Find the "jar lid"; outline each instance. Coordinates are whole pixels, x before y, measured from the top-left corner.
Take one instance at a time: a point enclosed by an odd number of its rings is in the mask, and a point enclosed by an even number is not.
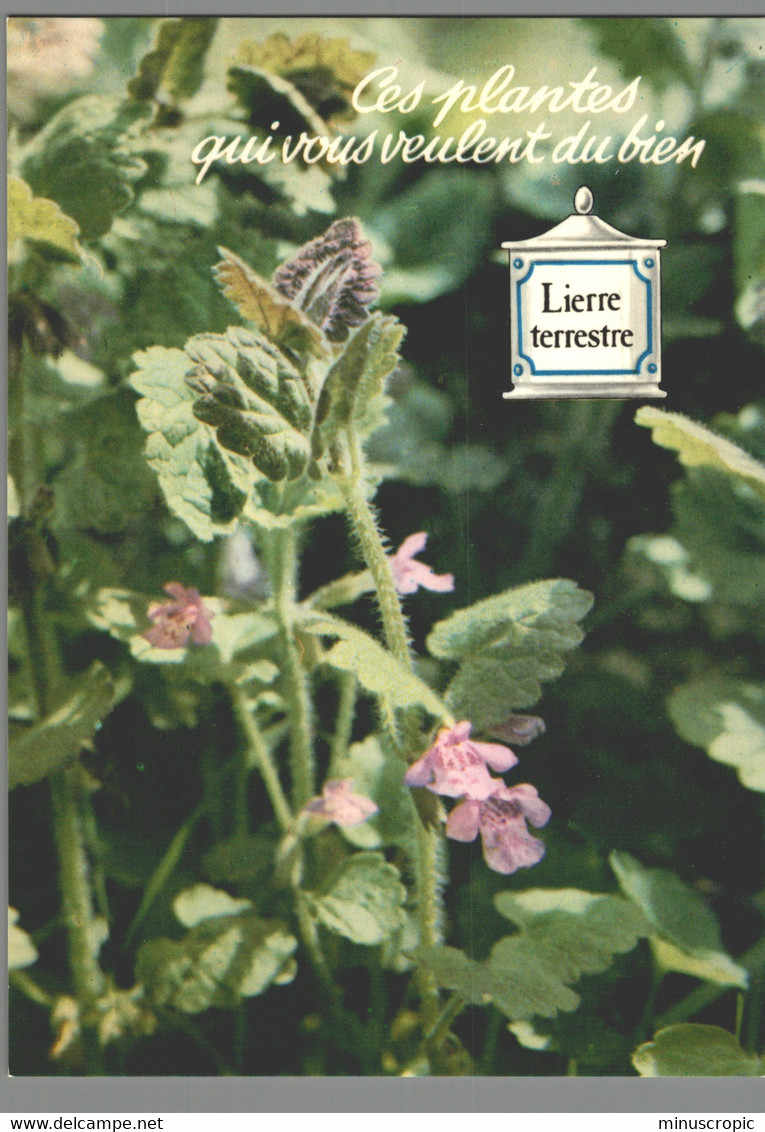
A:
[[[593,194],[587,186],[581,186],[574,197],[575,211],[559,224],[539,236],[521,241],[504,242],[501,247],[511,250],[541,248],[546,250],[559,249],[589,248],[595,244],[601,247],[621,247],[625,246],[659,248],[666,246],[666,240],[640,239],[621,232],[598,217],[591,214],[594,201]]]

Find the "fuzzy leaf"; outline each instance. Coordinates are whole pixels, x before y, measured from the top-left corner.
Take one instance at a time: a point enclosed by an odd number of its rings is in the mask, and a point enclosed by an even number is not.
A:
[[[502,892],[494,899],[498,910],[521,928],[517,935],[504,937],[494,946],[488,959],[479,963],[454,948],[439,945],[417,949],[415,959],[433,973],[440,986],[459,992],[468,1002],[481,1005],[493,1004],[513,1021],[539,1016],[552,1017],[560,1011],[572,1011],[579,1005],[579,996],[571,987],[582,975],[600,973],[610,965],[614,955],[630,951],[648,928],[641,914],[631,903],[618,896],[593,894],[574,889],[553,890],[535,889],[516,894]]]
[[[307,389],[300,374],[283,354],[262,335],[232,326],[225,335],[197,335],[187,342],[186,352],[196,365],[187,378],[187,384],[198,394],[192,409],[196,417],[215,428],[218,446],[226,452],[249,458],[260,472],[271,480],[296,479],[306,469],[310,456],[309,437],[313,415]]]
[[[302,246],[290,260],[280,265],[274,276],[274,284],[277,290],[302,310],[313,322],[322,327],[327,338],[334,343],[344,342],[353,328],[359,326],[367,319],[370,305],[377,299],[381,268],[372,258],[372,244],[364,237],[360,223],[355,217],[336,220],[322,235]]]
[[[511,710],[532,706],[541,696],[541,683],[561,675],[565,665],[565,655],[580,643],[584,634],[577,623],[591,608],[592,596],[564,578],[528,584],[506,591],[458,611],[434,626],[427,640],[427,647],[434,657],[462,661],[446,692],[446,702],[458,718],[470,718],[477,729],[502,720]]]
[[[748,984],[748,973],[725,953],[718,923],[714,914],[697,893],[684,884],[676,875],[665,870],[645,868],[627,853],[613,852],[610,861],[622,890],[643,912],[652,926],[651,941],[657,962],[663,969],[681,972],[723,985],[739,986],[745,989]]]
[[[212,430],[194,416],[192,409],[195,396],[184,380],[193,363],[183,350],[153,347],[134,356],[139,370],[131,376],[130,383],[141,396],[136,408],[141,425],[148,434],[145,453],[149,465],[156,473],[169,508],[203,541],[211,541],[215,535],[230,532],[244,506],[251,488],[251,477],[245,459],[220,450],[215,442]]]
[[[723,677],[708,677],[676,689],[668,699],[669,714],[680,736],[688,742],[705,749],[711,759],[734,767],[742,784],[752,790],[765,791],[765,690],[761,686]]]
[[[678,414],[657,409],[651,406],[643,406],[637,412],[635,419],[637,424],[652,428],[654,443],[677,452],[680,462],[690,468],[703,467],[734,474],[745,482],[761,497],[765,499],[765,467],[732,442],[717,435],[705,427]]]
[[[406,892],[397,869],[386,861],[381,853],[361,852],[350,856],[317,893],[310,894],[310,905],[314,915],[328,929],[359,944],[370,945],[379,944],[405,923],[403,907],[406,897]]]
[[[35,197],[29,185],[20,178],[9,176],[7,194],[7,236],[9,255],[16,255],[17,242],[24,240],[43,245],[66,259],[79,262],[83,252],[76,238],[79,232],[78,224],[63,212],[57,203],[43,197]]]
[[[204,60],[217,28],[218,19],[207,17],[185,17],[162,20],[158,26],[155,43],[151,50],[141,59],[137,75],[128,83],[128,92],[134,99],[153,100],[160,90],[164,90],[175,100],[191,97],[201,86],[204,76]]]
[[[66,105],[30,143],[24,152],[21,169],[35,194],[53,199],[78,223],[83,239],[93,239],[107,233],[115,217],[133,201],[132,183],[142,176],[146,169],[145,163],[130,152],[125,142],[125,134],[136,114],[136,108],[129,112],[112,100],[95,96],[86,96]]]
[[[255,272],[239,257],[222,246],[219,250],[222,258],[213,269],[218,283],[224,294],[236,307],[242,317],[254,323],[272,342],[322,356],[329,348],[320,329],[300,310]]]
[[[292,39],[278,31],[260,43],[245,41],[239,45],[237,55],[239,63],[288,79],[303,95],[325,121],[351,119],[356,116],[349,101],[358,83],[374,65],[375,57],[372,53],[353,49],[347,38],[326,38],[314,32],[309,32]]]
[[[392,710],[420,706],[437,719],[446,721],[448,713],[439,697],[423,680],[400,663],[377,641],[359,628],[331,615],[307,612],[301,625],[314,634],[337,638],[337,642],[322,658],[323,662],[335,668],[352,673],[364,689],[383,700]]]
[[[297,941],[280,921],[263,920],[251,912],[219,914],[202,920],[179,941],[162,938],[151,940],[139,949],[136,964],[136,980],[142,983],[150,1000],[158,1007],[171,1007],[189,1014],[199,1013],[211,1007],[230,1009],[238,1005],[242,998],[261,994],[274,984],[291,981],[295,973],[293,954],[297,947]]]
[[[761,1076],[765,1071],[762,1058],[744,1051],[731,1033],[716,1026],[691,1023],[668,1026],[659,1031],[651,1041],[639,1046],[632,1056],[632,1062],[641,1077],[720,1076]]]
[[[226,892],[205,883],[199,883],[188,889],[181,891],[176,897],[173,903],[173,909],[178,920],[187,928],[193,928],[205,920],[219,916],[238,914],[252,909],[252,903],[245,899],[232,897]]]
[[[404,334],[404,328],[397,319],[376,314],[369,319],[353,334],[341,355],[330,369],[320,395],[316,416],[317,424],[321,425],[325,442],[338,429],[352,423],[362,427],[370,418],[374,419],[373,405],[384,393],[386,380],[395,369],[399,360],[397,351]]]
[[[36,783],[78,757],[84,742],[91,739],[100,724],[112,707],[114,696],[114,687],[108,670],[97,661],[85,674],[72,681],[67,699],[50,715],[23,732],[9,747],[8,788]]]

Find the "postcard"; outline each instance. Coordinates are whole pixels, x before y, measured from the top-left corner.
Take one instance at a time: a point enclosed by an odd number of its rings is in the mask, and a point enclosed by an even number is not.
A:
[[[227,17],[13,16],[8,23],[9,1052],[14,1077],[561,1078],[756,1077],[764,1074],[765,508],[765,176],[763,117],[765,18]]]

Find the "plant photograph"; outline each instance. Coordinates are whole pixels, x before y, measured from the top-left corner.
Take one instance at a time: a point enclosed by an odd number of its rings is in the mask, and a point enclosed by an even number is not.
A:
[[[765,18],[15,17],[7,28],[8,379],[9,1073],[21,1077],[663,1077],[765,1075]],[[509,242],[536,238],[569,217],[583,185],[606,224],[664,247],[661,258],[661,397],[511,399]]]

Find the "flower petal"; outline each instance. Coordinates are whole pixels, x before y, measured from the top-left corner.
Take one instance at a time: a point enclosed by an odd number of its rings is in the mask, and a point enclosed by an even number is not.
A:
[[[458,841],[469,842],[475,839],[479,831],[480,809],[480,802],[468,799],[455,806],[448,815],[445,829],[447,837]]]
[[[482,742],[470,741],[469,746],[493,769],[499,772],[507,771],[519,762],[517,756],[508,748],[501,744]]]
[[[406,785],[424,787],[433,780],[433,770],[430,757],[430,752],[425,752],[427,753],[414,763],[410,765],[405,774],[403,780]]]

